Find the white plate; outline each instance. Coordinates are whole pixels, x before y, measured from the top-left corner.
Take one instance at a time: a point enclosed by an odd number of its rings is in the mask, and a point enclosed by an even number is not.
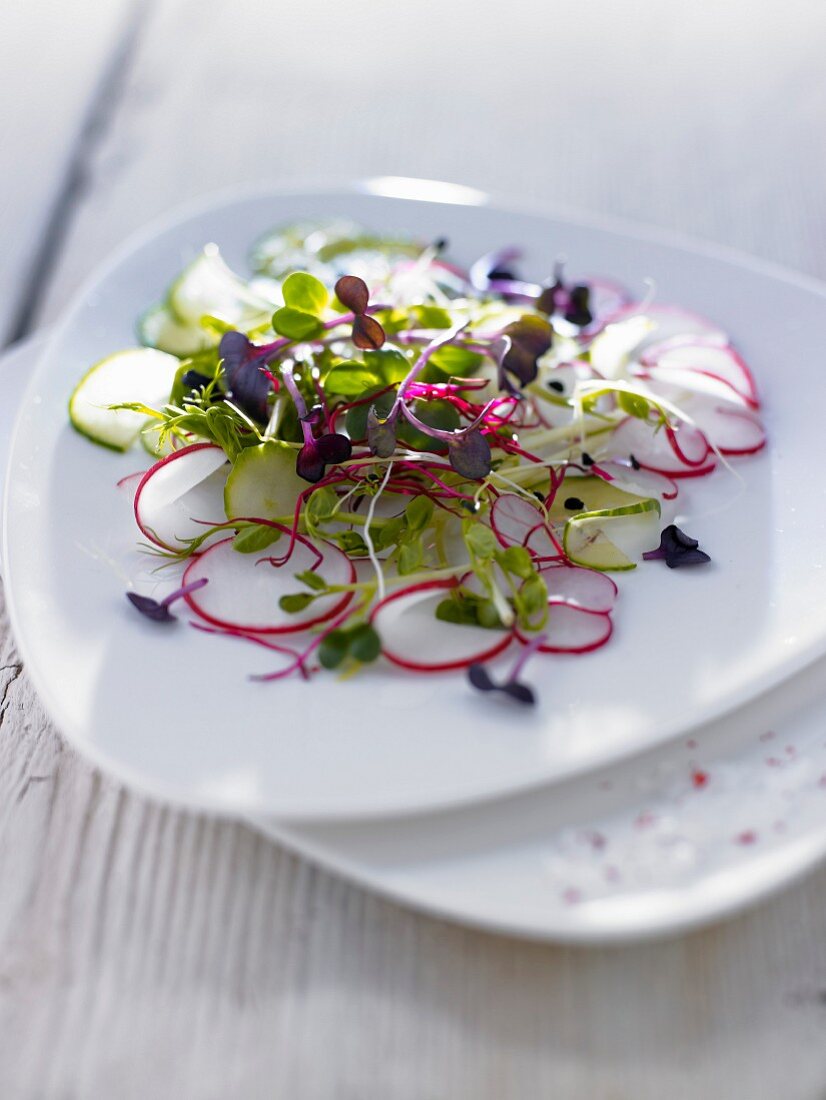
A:
[[[491,931],[535,939],[591,944],[619,942],[676,934],[734,913],[780,889],[822,861],[826,853],[826,707],[822,660],[761,698],[720,720],[653,752],[546,789],[459,810],[377,823],[302,824],[293,828],[264,817],[250,821],[255,828],[321,866],[386,897],[430,914]]]
[[[399,182],[381,181],[338,191],[248,195],[203,205],[129,243],[84,289],[51,341],[22,406],[9,467],[5,548],[11,618],[29,671],[58,726],[79,749],[128,782],[163,797],[201,807],[302,818],[413,812],[531,788],[655,745],[734,706],[813,659],[826,646],[826,572],[823,534],[826,486],[805,471],[823,467],[826,444],[818,419],[826,385],[821,367],[826,294],[819,285],[722,252],[678,246],[660,235],[502,209],[477,193],[438,191],[456,204],[392,197]],[[766,398],[772,446],[767,454],[742,464],[745,491],[722,474],[692,488],[686,521],[715,558],[714,568],[693,572],[650,567],[622,580],[616,636],[606,650],[584,658],[549,658],[542,666],[542,704],[533,713],[502,708],[472,696],[459,676],[421,678],[379,668],[345,684],[320,676],[310,690],[301,682],[250,685],[244,675],[265,669],[267,655],[181,627],[165,630],[136,620],[123,597],[124,570],[134,568],[132,517],[112,486],[141,459],[108,455],[77,436],[66,423],[66,397],[86,365],[131,341],[135,314],[159,296],[170,277],[206,240],[217,240],[233,265],[243,266],[244,249],[259,232],[283,219],[346,214],[381,229],[406,229],[426,237],[448,234],[460,261],[507,241],[527,245],[526,272],[541,275],[560,251],[571,257],[573,273],[607,273],[635,288],[653,274],[662,299],[711,315],[731,332],[753,367]]]
[[[529,793],[457,812],[370,825],[352,824],[287,826],[267,818],[250,820],[259,831],[334,872],[397,901],[432,914],[495,931],[541,939],[586,943],[607,943],[675,933],[719,918],[772,893],[813,866],[826,854],[826,736],[823,731],[823,663],[818,663],[727,719],[627,763],[608,767],[545,792]],[[27,365],[44,341],[42,336],[18,345],[0,358],[0,377],[9,405],[18,400]],[[0,432],[0,469],[6,439]]]

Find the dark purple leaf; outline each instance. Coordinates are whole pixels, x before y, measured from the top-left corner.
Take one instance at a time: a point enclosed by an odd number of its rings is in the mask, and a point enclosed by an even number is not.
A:
[[[644,560],[664,560],[669,568],[675,568],[689,565],[704,564],[711,561],[710,556],[700,549],[698,541],[692,538],[675,525],[671,524],[662,531],[659,548],[643,553]]]
[[[306,443],[299,452],[296,464],[296,471],[300,477],[312,483],[320,481],[324,476],[327,465],[340,463],[350,458],[352,451],[352,445],[349,438],[338,433],[328,433]]]
[[[357,315],[364,314],[367,309],[369,300],[369,292],[366,283],[359,276],[346,275],[339,278],[335,285],[335,294],[343,305]]]
[[[546,320],[530,315],[526,315],[505,327],[502,334],[510,339],[511,346],[502,358],[500,373],[504,371],[514,376],[523,387],[536,379],[538,371],[538,359],[550,349],[553,337],[552,328]]]
[[[127,598],[140,613],[151,620],[159,622],[168,622],[175,621],[175,617],[170,612],[166,604],[145,596],[140,595],[133,592],[126,592]]]
[[[356,316],[353,323],[352,338],[356,347],[363,350],[377,350],[381,348],[386,338],[384,330],[379,322],[371,316],[365,314]]]
[[[500,692],[512,699],[524,705],[533,705],[536,701],[534,692],[530,686],[513,679],[507,680],[501,684],[493,680],[483,665],[477,664],[471,664],[467,671],[469,681],[473,687],[482,692]]]
[[[569,292],[569,301],[564,314],[565,320],[579,327],[583,327],[591,323],[593,317],[590,308],[590,288],[585,284],[574,286]]]
[[[368,412],[366,423],[367,442],[372,454],[382,458],[389,458],[394,454],[396,447],[396,418],[382,418],[377,411],[376,406],[372,405]]]
[[[449,462],[455,471],[468,479],[478,480],[483,478],[491,472],[491,451],[487,440],[479,429],[470,429],[456,434],[450,441],[448,445]]]
[[[259,423],[266,423],[268,419],[267,401],[273,383],[261,369],[262,364],[260,354],[243,332],[233,331],[224,334],[221,338],[218,349],[223,375],[229,396],[242,410]]]

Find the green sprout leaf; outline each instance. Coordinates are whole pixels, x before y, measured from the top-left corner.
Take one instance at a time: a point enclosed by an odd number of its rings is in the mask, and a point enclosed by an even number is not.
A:
[[[274,312],[272,319],[272,327],[280,335],[296,341],[306,341],[317,337],[323,330],[323,326],[320,320],[313,314],[290,307],[283,307]]]
[[[357,361],[345,361],[336,364],[324,378],[324,387],[327,392],[347,397],[359,397],[371,387],[380,387],[383,381],[383,376],[371,367]]]
[[[279,607],[284,611],[290,614],[299,613],[312,603],[315,598],[311,593],[297,593],[283,596],[279,601]]]
[[[329,294],[327,289],[321,281],[306,272],[297,271],[289,275],[282,285],[282,289],[285,305],[295,310],[318,317],[327,306],[329,299]]]
[[[233,549],[241,553],[253,553],[265,549],[280,539],[282,534],[280,530],[266,525],[253,525],[239,530],[233,540]]]

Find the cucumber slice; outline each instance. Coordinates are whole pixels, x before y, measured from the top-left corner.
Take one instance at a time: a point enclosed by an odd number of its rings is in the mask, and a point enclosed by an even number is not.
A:
[[[594,476],[568,476],[556,494],[549,514],[550,520],[569,520],[576,513],[612,510],[636,503],[645,498],[631,492],[620,489],[601,478]],[[565,506],[565,501],[581,501],[581,507],[574,509]]]
[[[299,494],[308,488],[308,483],[299,477],[295,471],[297,450],[280,441],[271,440],[257,446],[246,448],[241,451],[227,480],[224,496],[227,518],[262,518],[271,520],[280,519],[288,522],[292,519]]]
[[[184,325],[200,327],[201,320],[205,314],[213,315],[231,325],[249,329],[268,321],[275,304],[252,291],[244,280],[230,269],[221,256],[217,246],[210,243],[189,265],[172,285],[169,292],[167,304],[170,311]]]
[[[148,419],[144,413],[108,407],[119,403],[134,402],[158,409],[168,400],[179,362],[175,356],[150,348],[136,348],[115,353],[103,359],[90,368],[77,385],[69,400],[69,418],[76,430],[94,442],[117,451],[125,451],[133,444]]]
[[[219,338],[198,325],[184,324],[162,303],[151,307],[140,318],[137,325],[137,333],[141,344],[184,358],[217,344]]]
[[[634,559],[657,544],[659,535],[660,503],[652,497],[626,506],[579,514],[569,519],[564,529],[563,548],[570,560],[576,564],[601,571],[617,571],[637,568]]]

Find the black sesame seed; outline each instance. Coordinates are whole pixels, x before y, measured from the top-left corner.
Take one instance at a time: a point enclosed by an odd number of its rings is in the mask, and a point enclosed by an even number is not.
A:
[[[629,457],[631,465],[634,470],[640,470],[640,464],[633,454],[630,454]]]
[[[583,466],[589,467],[593,465],[595,460],[586,452],[583,452],[581,458]]]
[[[580,499],[572,496],[566,499],[564,503],[565,508],[572,511],[582,511],[585,507],[584,502]]]
[[[561,381],[557,380],[550,380],[548,383],[548,388],[556,392],[560,393],[564,393],[564,385]]]

